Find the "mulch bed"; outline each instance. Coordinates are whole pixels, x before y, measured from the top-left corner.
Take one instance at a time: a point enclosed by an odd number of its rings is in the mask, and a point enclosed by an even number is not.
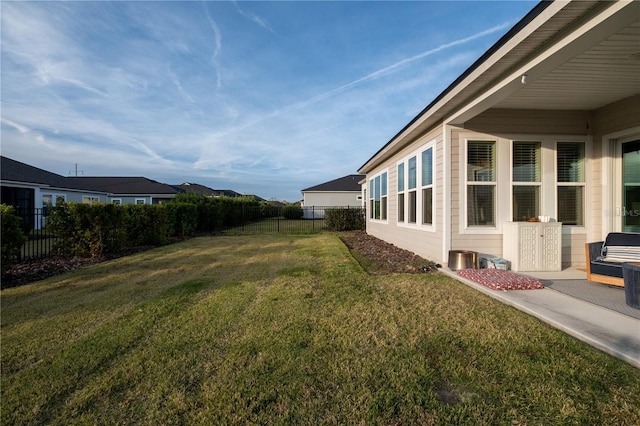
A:
[[[338,233],[339,237],[351,251],[356,253],[356,258],[361,257],[366,258],[366,264],[361,265],[371,274],[380,275],[394,273],[424,273],[435,272],[441,266],[423,258],[410,251],[402,249],[394,245],[367,234],[365,231],[348,231]]]
[[[496,269],[463,269],[457,271],[457,275],[465,278],[487,287],[493,290],[507,291],[508,290],[522,290],[541,289],[545,287],[542,282],[534,278],[518,274],[513,272]]]

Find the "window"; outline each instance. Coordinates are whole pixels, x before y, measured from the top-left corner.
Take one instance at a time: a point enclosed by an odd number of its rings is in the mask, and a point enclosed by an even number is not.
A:
[[[430,148],[422,152],[421,159],[421,163],[422,177],[421,181],[422,193],[422,224],[427,225],[433,225],[433,148]]]
[[[417,183],[417,157],[413,156],[408,161],[408,220],[407,218],[408,223],[416,223],[417,209],[417,193],[416,189]]]
[[[143,198],[139,198],[135,199],[135,204],[138,205],[142,205],[146,204],[146,200]]]
[[[398,199],[398,222],[404,222],[405,220],[405,164],[401,163],[397,165]]]
[[[496,226],[496,141],[472,141],[467,141],[467,226],[471,227],[478,226]]]
[[[98,197],[84,196],[83,195],[82,202],[84,204],[89,204],[91,205],[100,201]]]
[[[419,151],[415,152],[405,159],[398,163],[397,167],[398,173],[398,222],[420,227],[424,225],[429,226],[433,226],[433,195],[434,191],[433,184],[434,179],[433,174],[434,167],[433,160],[433,144],[429,143]]]
[[[121,205],[122,203],[122,199],[113,199],[112,198],[111,203],[117,205]]]
[[[387,183],[387,171],[370,180],[370,218],[376,220],[387,220],[387,200],[388,196]]]
[[[42,207],[45,208],[55,206],[60,204],[64,202],[66,202],[66,195],[62,194],[46,194],[44,193],[41,195],[42,199]]]
[[[517,221],[525,221],[531,218],[537,218],[540,214],[541,172],[541,142],[527,142],[517,141],[513,143],[512,166],[512,220]]]
[[[585,144],[582,142],[558,142],[557,147],[557,159],[556,163],[557,177],[557,220],[565,225],[584,226],[584,205],[585,183]]]

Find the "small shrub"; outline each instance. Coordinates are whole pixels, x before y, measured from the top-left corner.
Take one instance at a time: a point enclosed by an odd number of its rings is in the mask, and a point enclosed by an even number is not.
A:
[[[15,257],[19,256],[22,248],[27,239],[22,230],[23,221],[15,213],[13,207],[2,204],[0,205],[1,227],[0,231],[1,239],[1,268],[3,272],[9,269]]]
[[[358,208],[333,208],[325,210],[325,215],[326,225],[330,230],[337,231],[365,230],[365,216],[364,209]]]
[[[287,219],[291,219],[296,220],[301,219],[303,216],[303,210],[302,208],[298,206],[293,204],[285,205],[282,209],[282,216]]]

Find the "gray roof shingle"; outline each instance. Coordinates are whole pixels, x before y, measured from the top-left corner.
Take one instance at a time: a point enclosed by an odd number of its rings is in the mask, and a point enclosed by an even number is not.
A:
[[[361,191],[360,181],[365,178],[365,174],[352,174],[340,178],[307,188],[302,190],[302,192],[357,192]]]

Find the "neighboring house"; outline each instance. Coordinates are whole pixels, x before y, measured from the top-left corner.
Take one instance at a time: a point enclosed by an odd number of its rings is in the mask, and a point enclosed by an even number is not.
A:
[[[367,207],[367,233],[431,259],[446,262],[450,250],[471,250],[512,260],[525,256],[562,258],[562,267],[585,265],[585,243],[602,240],[610,231],[640,232],[640,1],[556,1],[541,2],[358,170],[366,175]],[[540,236],[522,226],[540,215],[561,223],[559,234]],[[544,269],[544,261],[532,267]]]
[[[143,177],[69,177],[68,179],[72,181],[100,188],[109,193],[109,202],[115,204],[159,204],[171,200],[179,191],[174,187]]]
[[[22,212],[28,212],[30,218],[35,210],[50,206],[54,206],[61,201],[68,202],[91,203],[96,201],[108,202],[108,192],[87,182],[74,181],[69,178],[2,156],[0,160],[0,187],[1,191],[0,198],[1,203],[11,205]],[[28,219],[33,225],[37,226],[32,220]]]
[[[209,187],[199,184],[187,182],[184,182],[178,185],[170,185],[175,188],[180,192],[189,193],[189,192],[208,197],[212,197],[219,196],[219,192]]]
[[[177,189],[181,192],[192,192],[201,195],[209,197],[218,197],[222,196],[227,197],[240,197],[245,196],[235,191],[231,190],[216,190],[206,186],[194,183],[184,182],[178,185],[171,185]],[[246,195],[254,198],[258,201],[267,201],[262,198],[255,195]]]
[[[303,197],[302,205],[305,207],[317,206],[328,207],[338,206],[349,207],[362,207],[363,203],[362,186],[361,182],[365,177],[365,175],[357,174],[352,174],[301,190]]]

